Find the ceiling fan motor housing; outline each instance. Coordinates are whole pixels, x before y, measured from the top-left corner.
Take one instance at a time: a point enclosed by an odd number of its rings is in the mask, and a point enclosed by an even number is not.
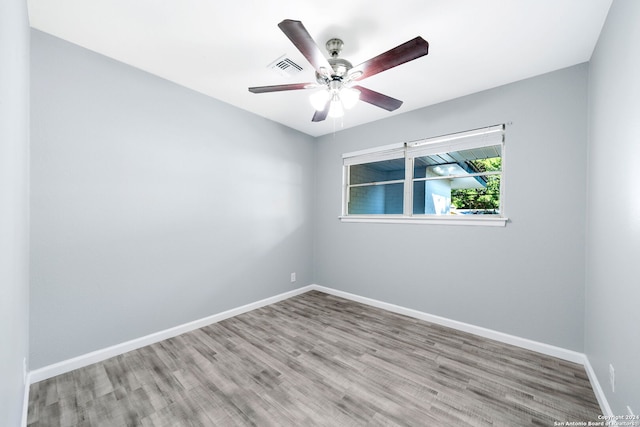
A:
[[[329,52],[331,57],[335,57],[339,56],[340,53],[344,44],[342,40],[338,38],[333,38],[329,40],[328,40],[325,45],[326,48]]]
[[[353,67],[353,65],[348,60],[338,57],[344,44],[342,40],[337,38],[333,38],[328,40],[325,46],[330,55],[330,56],[327,60],[332,67],[332,71],[330,77],[322,74],[316,71],[316,79],[319,84],[326,84],[332,80],[342,80]]]

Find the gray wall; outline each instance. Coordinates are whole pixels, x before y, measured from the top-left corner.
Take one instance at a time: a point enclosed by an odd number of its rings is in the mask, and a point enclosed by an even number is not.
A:
[[[21,420],[23,397],[25,388],[23,361],[28,357],[28,301],[29,281],[28,220],[29,114],[29,29],[27,17],[26,4],[23,0],[2,0],[0,4],[0,426],[18,426]]]
[[[317,147],[315,277],[318,284],[577,351],[583,351],[585,218],[587,111],[587,65],[583,64],[540,76],[319,138]],[[341,153],[466,130],[506,122],[514,122],[507,127],[505,165],[505,212],[511,220],[505,228],[432,225],[340,223],[338,219],[341,209]]]
[[[37,368],[294,289],[289,273],[297,272],[297,287],[312,283],[312,240],[313,138],[45,34],[32,31],[32,145],[31,192],[32,224],[31,346],[32,368]]]
[[[640,68],[640,2],[633,0],[615,0],[610,11],[590,64],[589,87],[589,133],[588,200],[586,316],[585,351],[597,375],[614,414],[626,414],[626,406],[630,405],[636,414],[640,414],[640,289],[638,281],[640,274],[640,191],[638,183],[638,167],[640,159]],[[616,391],[610,392],[608,365],[613,364],[616,374]]]

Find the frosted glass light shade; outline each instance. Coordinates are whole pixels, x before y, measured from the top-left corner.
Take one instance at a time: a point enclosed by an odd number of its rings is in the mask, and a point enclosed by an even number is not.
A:
[[[315,110],[320,111],[324,110],[325,107],[330,98],[330,94],[328,90],[323,89],[318,91],[311,94],[309,98],[311,104]]]
[[[344,108],[349,109],[353,108],[357,104],[360,95],[360,91],[356,89],[350,88],[343,88],[340,92],[340,97],[342,101]]]

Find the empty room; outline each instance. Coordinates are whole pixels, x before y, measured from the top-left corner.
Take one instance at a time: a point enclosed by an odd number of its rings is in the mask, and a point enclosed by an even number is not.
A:
[[[307,1],[216,1],[2,0],[0,8],[0,426],[18,426],[640,426],[640,192],[635,169],[640,152],[640,2],[634,0],[484,0],[315,3]]]

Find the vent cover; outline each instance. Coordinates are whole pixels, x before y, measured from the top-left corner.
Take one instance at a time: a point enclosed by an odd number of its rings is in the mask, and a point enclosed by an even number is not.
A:
[[[299,65],[285,55],[283,55],[277,59],[270,64],[269,64],[267,68],[271,69],[280,75],[286,77],[290,77],[299,73],[303,70],[303,67]]]

